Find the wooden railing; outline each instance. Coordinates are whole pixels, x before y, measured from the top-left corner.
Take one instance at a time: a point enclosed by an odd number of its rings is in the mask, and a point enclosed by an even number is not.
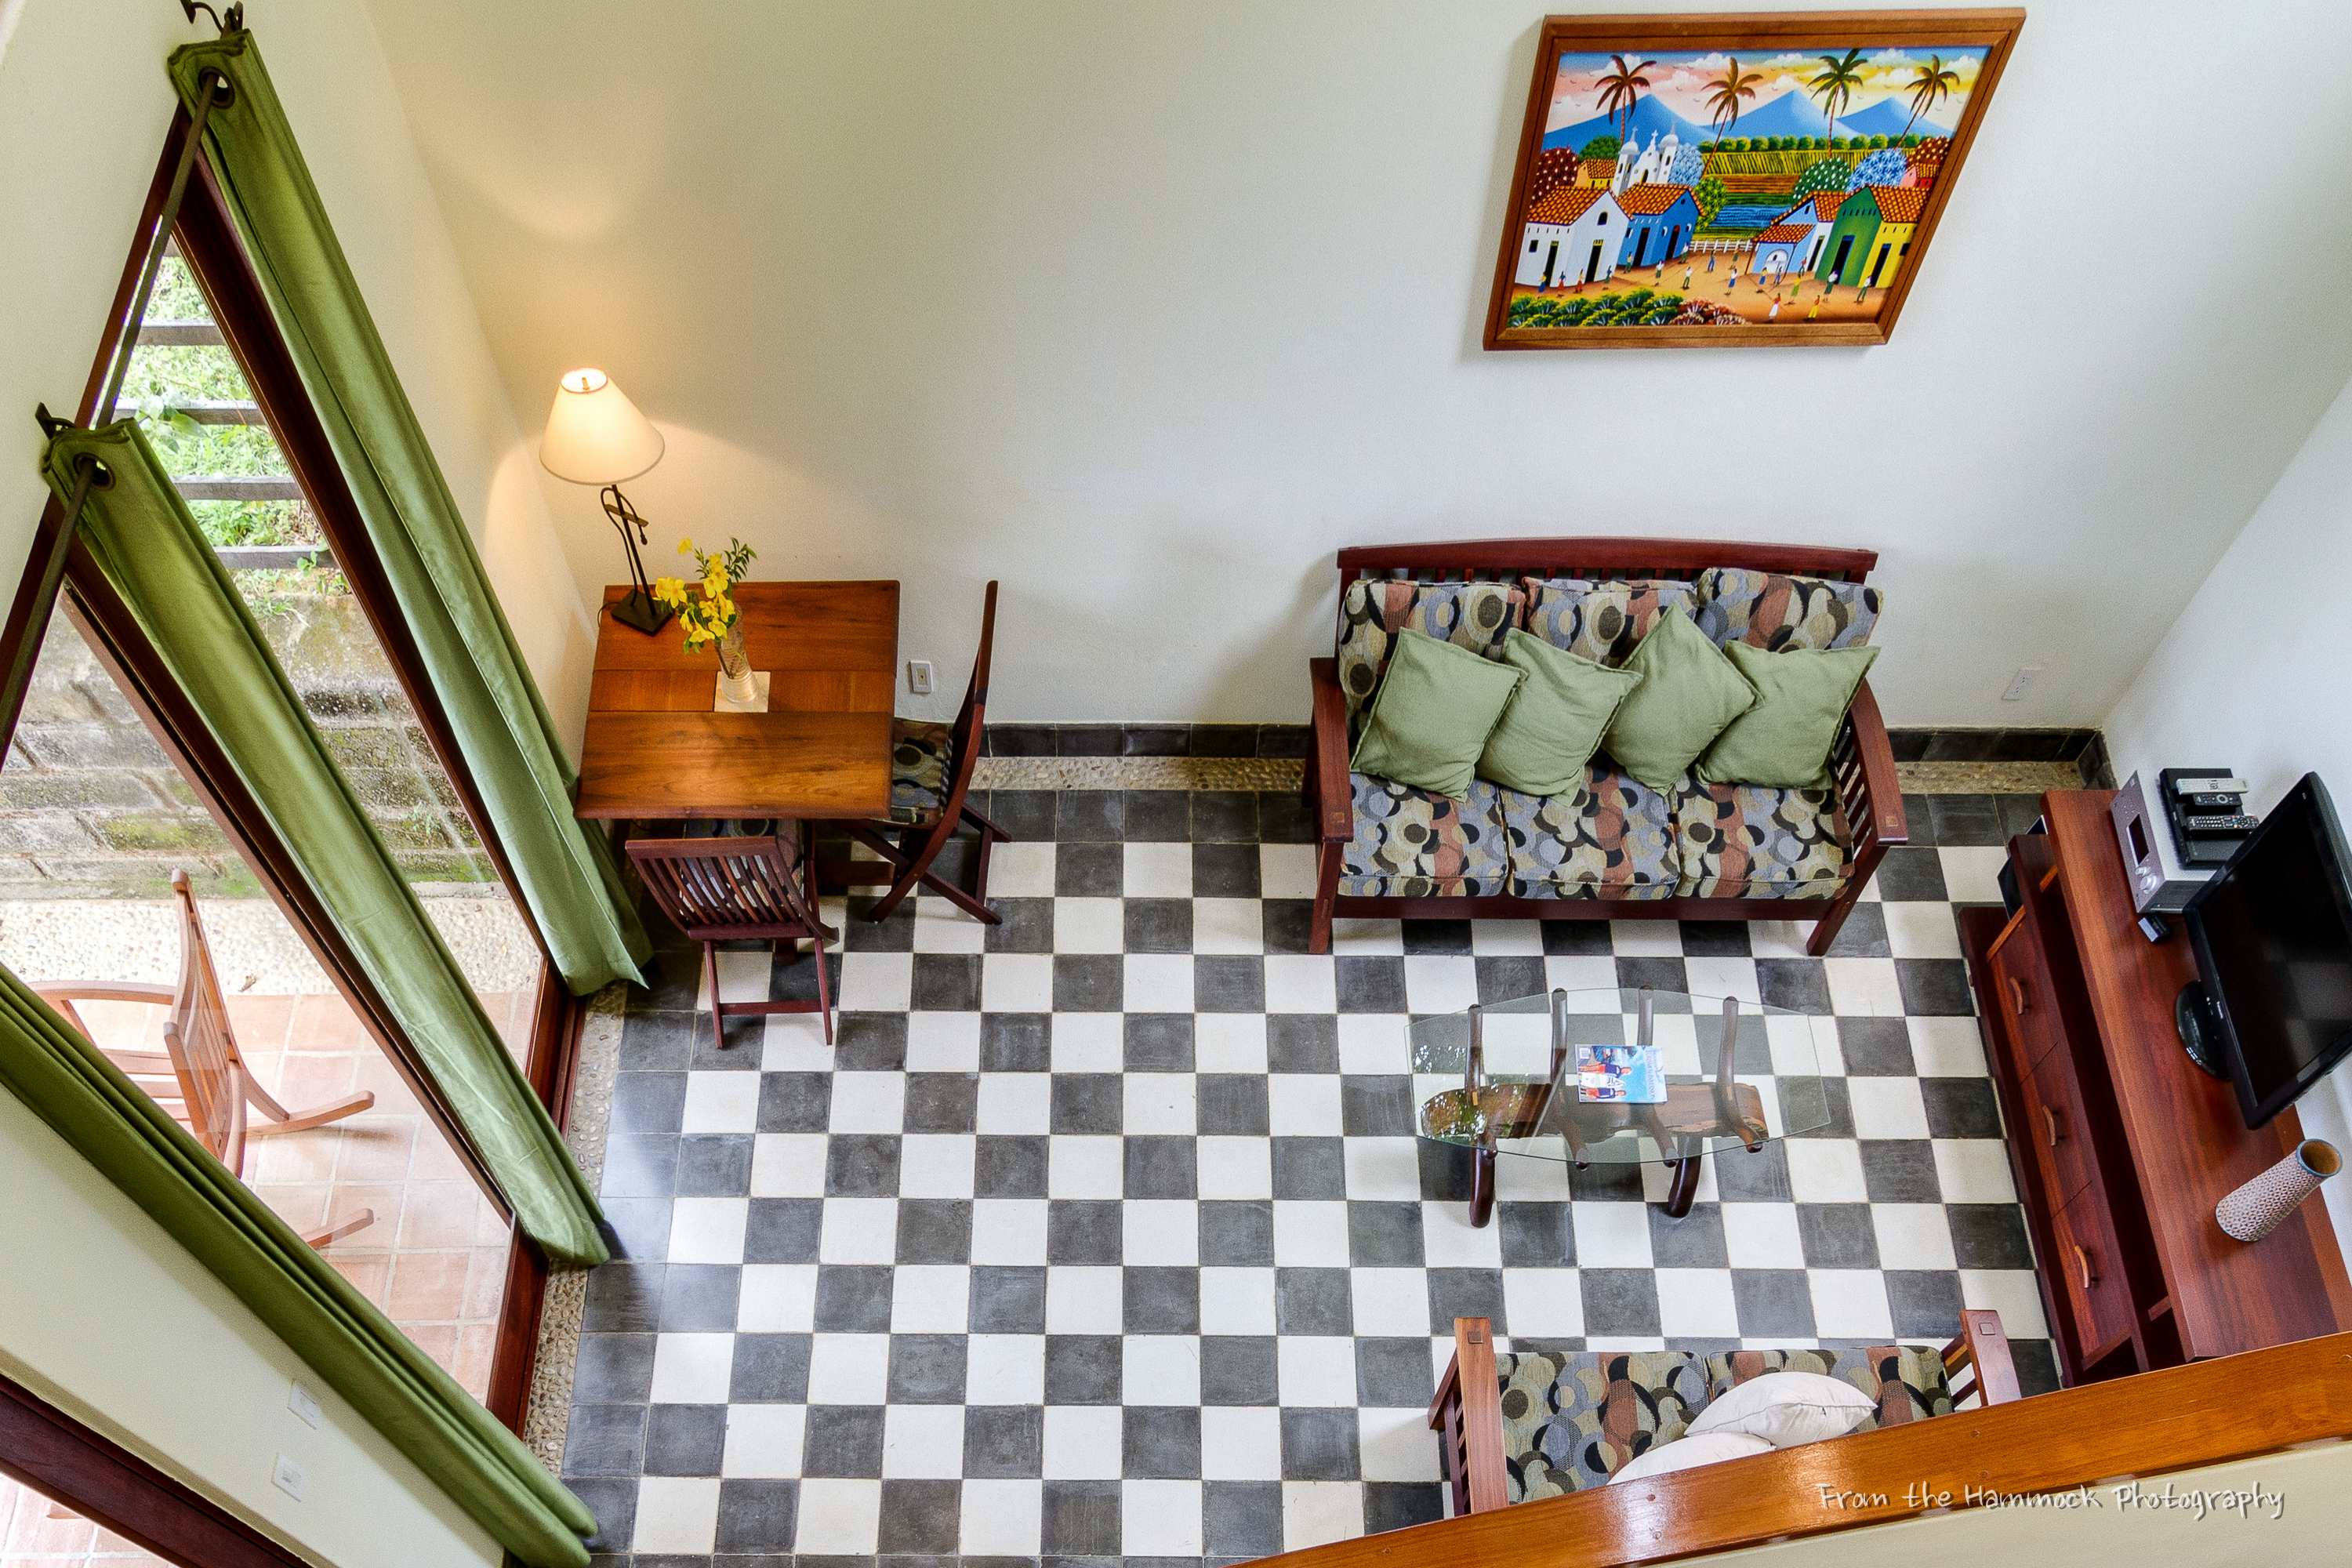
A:
[[[1915,1519],[1932,1513],[2116,1484],[2352,1436],[2352,1332],[2178,1367],[1785,1450],[1286,1553],[1266,1561],[1300,1568],[1456,1568],[1486,1563],[1517,1568],[1589,1568],[1663,1562]]]

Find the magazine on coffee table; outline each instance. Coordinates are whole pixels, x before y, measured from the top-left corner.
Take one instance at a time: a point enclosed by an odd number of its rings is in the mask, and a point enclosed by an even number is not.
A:
[[[1660,1047],[1620,1045],[1577,1045],[1576,1053],[1578,1100],[1583,1103],[1663,1103],[1667,1098]]]

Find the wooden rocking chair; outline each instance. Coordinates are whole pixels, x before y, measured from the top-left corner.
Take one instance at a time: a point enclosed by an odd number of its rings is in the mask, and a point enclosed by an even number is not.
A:
[[[813,876],[814,858],[808,823],[779,821],[775,836],[630,841],[626,851],[658,907],[687,938],[701,942],[713,1016],[715,1046],[725,1048],[724,1021],[727,1016],[816,1012],[822,1016],[825,1041],[833,1040],[831,1004],[824,950],[838,935],[820,920]],[[745,938],[783,942],[812,939],[816,967],[817,999],[722,1004],[715,959],[716,942]]]
[[[856,859],[827,862],[824,868],[828,886],[860,886],[888,883],[888,889],[866,916],[877,922],[885,920],[920,883],[986,924],[1000,924],[1003,917],[987,906],[987,873],[992,845],[1010,839],[1006,831],[967,804],[969,789],[982,749],[999,583],[991,580],[986,588],[982,635],[971,677],[959,715],[951,726],[895,719],[891,820],[886,824],[844,823],[845,835],[877,854],[887,869],[879,874],[864,869],[873,863]],[[968,892],[931,870],[933,860],[965,822],[979,831],[971,891]]]
[[[181,906],[182,970],[176,986],[111,982],[67,982],[35,987],[36,993],[95,1045],[96,1037],[74,1007],[75,1001],[133,1002],[169,1007],[163,1030],[165,1053],[98,1048],[189,1131],[241,1181],[247,1140],[310,1130],[373,1108],[373,1092],[362,1091],[321,1106],[296,1111],[282,1107],[257,1082],[239,1052],[187,875],[175,869],[171,881]],[[366,1210],[300,1234],[307,1243],[319,1248],[373,1223],[373,1210]],[[248,1105],[264,1120],[248,1121]]]

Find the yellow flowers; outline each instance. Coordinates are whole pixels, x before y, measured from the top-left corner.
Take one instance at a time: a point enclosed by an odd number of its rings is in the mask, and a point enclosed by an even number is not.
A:
[[[655,581],[654,595],[677,612],[687,648],[698,648],[714,642],[737,623],[740,610],[729,591],[742,579],[756,552],[738,539],[730,539],[728,548],[714,556],[696,548],[690,539],[680,539],[678,553],[695,555],[700,573],[700,599],[689,598],[684,579],[665,577]]]

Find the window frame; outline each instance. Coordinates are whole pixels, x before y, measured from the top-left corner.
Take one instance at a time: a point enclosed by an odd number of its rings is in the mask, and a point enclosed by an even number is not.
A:
[[[171,235],[332,552],[476,833],[541,955],[541,980],[522,1070],[560,1129],[566,1127],[584,1005],[565,987],[496,833],[364,525],[234,226],[208,160],[199,150]],[[78,539],[68,543],[64,582],[52,606],[38,603],[42,563],[52,555],[63,526],[63,503],[47,496],[0,641],[0,665],[35,656],[50,615],[62,610],[248,865],[499,1215],[513,1226],[513,1209],[388,1007],[340,938],[325,907],[152,646]],[[548,1266],[539,1248],[514,1227],[485,1405],[506,1426],[523,1430]],[[85,428],[111,421],[112,411],[97,408],[107,374],[129,323],[126,320],[191,125],[184,108],[174,112],[77,415]],[[24,694],[0,718],[0,757],[12,742]]]

